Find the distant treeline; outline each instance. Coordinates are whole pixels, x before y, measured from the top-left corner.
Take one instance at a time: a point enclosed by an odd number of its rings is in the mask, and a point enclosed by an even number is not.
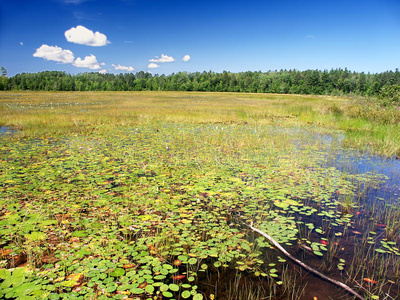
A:
[[[399,70],[373,74],[369,74],[352,72],[346,69],[333,69],[329,71],[311,70],[302,71],[292,70],[286,70],[262,72],[247,72],[233,73],[227,72],[217,73],[209,71],[191,73],[185,72],[174,73],[170,75],[154,75],[145,72],[118,74],[85,73],[73,75],[58,71],[49,71],[37,73],[23,73],[8,78],[4,75],[0,79],[0,90],[66,91],[141,91],[145,90],[158,91],[199,91],[234,92],[271,93],[296,94],[334,95],[352,94],[369,95],[379,95],[384,89],[394,85],[400,85],[400,74]]]

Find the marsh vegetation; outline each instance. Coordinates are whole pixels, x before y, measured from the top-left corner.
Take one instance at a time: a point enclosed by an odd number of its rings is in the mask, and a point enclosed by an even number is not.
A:
[[[367,299],[397,299],[400,292],[400,211],[398,203],[400,168],[395,156],[400,154],[399,110],[394,107],[384,107],[359,99],[313,96],[225,93],[163,92],[87,92],[83,93],[3,92],[0,96],[0,182],[0,297],[12,299],[310,299],[352,299],[351,295],[333,285],[313,276],[292,263],[262,236],[250,230],[247,225],[252,224],[270,235],[290,253],[326,275],[347,284]]]

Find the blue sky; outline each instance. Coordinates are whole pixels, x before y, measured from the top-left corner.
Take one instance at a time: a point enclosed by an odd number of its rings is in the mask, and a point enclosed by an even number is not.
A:
[[[192,72],[210,70],[220,73],[224,70],[233,72],[284,69],[318,69],[347,68],[353,71],[377,73],[400,67],[400,0],[307,0],[245,1],[227,0],[177,1],[145,0],[0,0],[0,66],[7,68],[9,77],[19,73],[52,70],[65,71],[72,74],[87,72],[103,72],[113,73],[147,71],[157,74],[169,74],[184,71]]]

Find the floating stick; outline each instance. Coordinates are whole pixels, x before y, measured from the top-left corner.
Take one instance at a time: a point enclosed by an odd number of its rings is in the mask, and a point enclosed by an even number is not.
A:
[[[276,241],[270,236],[266,233],[254,227],[253,226],[253,222],[251,222],[251,225],[245,224],[251,229],[264,237],[284,254],[292,260],[301,266],[305,269],[315,274],[323,279],[328,281],[344,289],[356,297],[361,300],[365,300],[365,298],[360,295],[355,291],[348,286],[341,282],[333,279],[312,268],[294,257],[288,252]]]

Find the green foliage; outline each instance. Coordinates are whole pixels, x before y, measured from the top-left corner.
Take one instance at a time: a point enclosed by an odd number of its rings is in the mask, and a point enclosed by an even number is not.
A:
[[[399,105],[400,103],[400,85],[396,84],[397,85],[385,85],[381,90],[379,96],[382,100],[382,102],[385,106],[394,105]]]
[[[6,77],[7,76],[7,72],[6,68],[2,66],[0,70],[1,70],[1,76]]]
[[[26,270],[26,268],[16,268],[11,272],[4,269],[0,269],[0,279],[4,279],[0,284],[0,297],[3,298],[32,299],[45,295],[41,288],[40,280],[35,280]],[[36,281],[30,281],[34,280]]]
[[[0,80],[0,90],[33,90],[56,91],[141,91],[145,90],[160,91],[204,91],[227,92],[273,93],[292,94],[337,95],[349,94],[378,95],[382,86],[400,84],[400,74],[399,70],[375,74],[355,73],[345,69],[333,69],[329,71],[309,70],[304,71],[292,70],[286,70],[262,72],[248,72],[233,73],[225,71],[221,73],[209,72],[197,72],[193,73],[181,72],[167,76],[142,72],[119,74],[84,73],[73,76],[64,72],[54,71],[49,71],[33,74],[25,73],[16,75],[8,79],[4,76],[2,83]],[[4,78],[8,80],[6,83]]]

